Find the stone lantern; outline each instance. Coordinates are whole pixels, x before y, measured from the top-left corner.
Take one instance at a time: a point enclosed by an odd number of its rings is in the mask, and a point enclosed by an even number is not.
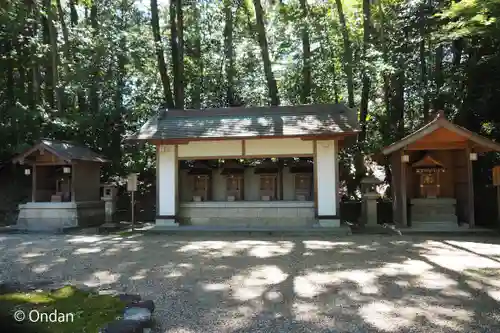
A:
[[[369,226],[373,226],[377,225],[377,200],[380,196],[376,191],[376,186],[382,183],[382,182],[373,176],[368,176],[361,179],[362,201],[362,220],[365,225]]]
[[[104,184],[102,185],[103,191],[103,195],[101,199],[105,204],[105,221],[107,222],[111,222],[114,214],[116,210],[116,199],[117,189],[115,185],[109,184]]]

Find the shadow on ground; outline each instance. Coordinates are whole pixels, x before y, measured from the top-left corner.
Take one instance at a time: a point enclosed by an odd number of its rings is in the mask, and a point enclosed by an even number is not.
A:
[[[258,239],[227,237],[196,238],[184,236],[169,237],[160,235],[103,236],[70,236],[11,235],[2,237],[0,245],[2,279],[16,279],[22,281],[37,279],[53,279],[120,291],[135,292],[155,301],[157,308],[158,332],[396,332],[500,332],[500,313],[497,309],[500,296],[500,240],[472,237],[424,237],[356,236],[333,239],[272,238]]]

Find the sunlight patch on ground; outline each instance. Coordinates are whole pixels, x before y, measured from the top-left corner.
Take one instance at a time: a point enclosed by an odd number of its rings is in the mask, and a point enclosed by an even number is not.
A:
[[[289,242],[271,242],[261,241],[246,240],[233,242],[223,241],[201,241],[191,242],[179,248],[177,251],[181,253],[200,254],[215,258],[240,255],[248,255],[263,258],[289,254],[293,247],[293,243]]]
[[[327,286],[336,282],[340,282],[340,278],[336,276],[336,272],[324,273],[315,273],[313,272],[302,276],[299,276],[294,279],[294,291],[299,297],[308,298],[312,298],[319,295],[327,290]]]
[[[418,284],[424,286],[428,289],[436,289],[440,290],[448,288],[452,288],[458,286],[458,283],[444,274],[431,271],[429,271],[424,274],[420,275],[417,280]]]
[[[444,241],[447,243],[453,245],[484,255],[500,255],[500,244],[479,243],[475,242],[457,241],[450,240],[448,241]]]
[[[402,328],[410,326],[412,324],[415,314],[412,310],[407,308],[399,309],[393,304],[390,302],[375,302],[362,306],[359,311],[360,316],[366,321],[378,329],[380,329],[391,332],[395,332]]]
[[[298,301],[293,304],[293,306],[292,310],[294,317],[298,319],[296,320],[304,321],[313,320],[317,317],[319,312],[320,312],[320,308],[315,304],[312,304],[308,302],[304,302]]]
[[[227,290],[229,289],[229,285],[222,283],[206,283],[201,285],[202,289],[206,291],[222,291]]]
[[[340,242],[326,241],[311,240],[307,241],[303,241],[304,244],[306,249],[313,250],[323,250],[332,249],[336,247],[340,248],[353,245],[355,243],[349,242]]]
[[[139,269],[135,274],[130,277],[130,280],[140,280],[146,278],[147,275],[149,271],[148,269]]]
[[[260,258],[266,258],[283,255],[289,254],[293,248],[293,243],[287,242],[283,244],[279,244],[259,245],[255,246],[248,251],[249,255]]]
[[[230,284],[233,292],[232,294],[233,298],[243,301],[247,301],[262,296],[264,292],[269,286],[278,284],[284,281],[289,276],[276,266],[265,265],[267,266],[258,266],[248,271],[244,274],[237,275],[232,278]]]
[[[96,236],[75,236],[66,241],[69,243],[94,243],[99,241],[102,240],[102,237]]]
[[[48,272],[53,265],[41,264],[39,264],[32,268],[32,271],[38,274],[45,272]]]
[[[418,317],[424,317],[430,322],[436,325],[453,329],[459,328],[465,323],[471,321],[474,312],[461,309],[436,306],[408,307],[408,306],[402,307],[391,302],[383,301],[375,302],[362,306],[359,312],[360,316],[366,321],[379,329],[391,332],[395,332],[406,327],[412,326]]]
[[[429,260],[431,262],[441,267],[458,272],[461,272],[467,269],[480,268],[484,268],[493,267],[500,268],[500,263],[492,260],[467,253],[467,252],[455,250],[455,254],[435,254],[431,255],[427,254],[422,256]]]
[[[166,277],[168,278],[172,278],[181,277],[186,274],[193,268],[192,264],[185,263],[181,263],[171,268],[167,268],[167,272]]]
[[[433,268],[432,266],[422,261],[418,260],[407,260],[401,263],[388,263],[381,267],[376,269],[377,273],[386,275],[391,276],[395,276],[404,274],[411,275],[419,275],[427,272]]]
[[[345,281],[349,281],[357,284],[359,289],[361,293],[370,294],[374,294],[379,292],[379,287],[375,284],[378,274],[376,274],[376,269],[375,271],[371,270],[347,270],[345,271],[341,271],[334,274],[335,278]]]
[[[43,256],[43,253],[39,252],[28,252],[30,253],[25,253],[20,257],[25,258],[34,258]]]
[[[99,286],[112,284],[118,281],[120,274],[111,273],[110,271],[100,271],[93,273],[91,278],[83,283],[91,287],[95,287]]]
[[[73,254],[78,255],[84,254],[97,253],[102,251],[102,249],[97,247],[93,248],[79,248],[74,251]]]

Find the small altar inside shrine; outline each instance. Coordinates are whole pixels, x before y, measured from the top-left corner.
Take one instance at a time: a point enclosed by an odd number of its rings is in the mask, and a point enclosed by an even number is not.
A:
[[[424,153],[423,157],[412,164],[411,167],[412,177],[414,177],[417,187],[414,191],[413,196],[410,200],[411,208],[410,212],[411,216],[412,226],[424,226],[430,224],[434,227],[441,227],[445,228],[450,227],[456,227],[458,223],[456,212],[456,199],[452,196],[450,188],[453,185],[446,173],[446,167],[439,161],[434,158],[428,153]],[[448,170],[449,174],[453,170]]]
[[[100,224],[104,222],[104,204],[100,196],[100,170],[101,164],[107,162],[104,158],[89,149],[70,142],[65,142],[50,140],[43,140],[18,156],[12,161],[23,166],[27,177],[32,177],[32,192],[31,201],[19,205],[19,213],[16,228],[26,230],[59,230],[67,228]]]

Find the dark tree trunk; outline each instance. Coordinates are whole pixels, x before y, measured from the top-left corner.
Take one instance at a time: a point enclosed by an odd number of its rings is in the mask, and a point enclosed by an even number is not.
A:
[[[192,107],[196,109],[201,109],[201,104],[202,98],[201,96],[203,88],[203,63],[201,47],[201,38],[202,36],[200,24],[200,9],[198,8],[199,4],[197,2],[193,2],[192,5],[194,15],[195,23],[195,31],[194,50],[193,55],[196,68],[197,75],[194,81],[194,87],[192,95]]]
[[[176,87],[176,100],[175,105],[180,109],[184,109],[184,102],[185,98],[184,93],[185,90],[184,85],[184,39],[184,28],[183,9],[182,0],[176,0],[177,32],[177,42],[179,58],[178,69],[178,84]]]
[[[77,25],[78,21],[78,13],[76,9],[76,4],[77,6],[78,2],[77,0],[69,0],[70,12],[70,18],[71,26],[74,27]]]
[[[159,24],[158,7],[157,0],[151,0],[151,23],[155,45],[155,49],[158,63],[158,67],[163,89],[164,98],[167,107],[172,109],[175,108],[174,102],[173,98],[170,84],[170,80],[164,55],[163,45],[162,44],[160,34]]]
[[[426,28],[426,20],[427,22],[426,11],[427,7],[424,5],[420,8],[419,27],[420,38],[419,47],[420,69],[420,88],[422,92],[423,103],[422,104],[422,112],[424,120],[427,123],[429,120],[430,106],[428,86],[427,61],[428,54],[426,50],[427,33]]]
[[[360,111],[360,128],[361,130],[358,136],[358,142],[363,143],[366,138],[367,124],[368,110],[368,106],[370,91],[371,82],[368,70],[365,65],[363,69],[362,82],[362,89]],[[370,0],[363,0],[363,58],[366,64],[368,61],[368,52],[370,45],[371,19],[371,15]]]
[[[444,109],[445,105],[444,97],[443,96],[442,87],[444,83],[443,65],[443,61],[444,53],[443,46],[439,45],[435,52],[435,76],[436,94],[434,102],[434,107],[436,111]]]
[[[43,43],[45,44],[49,51],[47,51],[46,56],[44,60],[44,86],[45,102],[49,105],[51,109],[56,109],[54,94],[54,87],[55,83],[52,58],[51,40],[51,36],[49,26],[49,15],[45,14],[42,18],[43,34]],[[44,0],[44,4],[43,6],[46,13],[48,13],[47,4],[50,9],[50,0],[48,1]]]
[[[301,11],[302,21],[302,28],[301,26],[302,34],[303,62],[302,74],[303,78],[303,87],[301,95],[301,104],[307,104],[311,102],[312,77],[311,72],[311,57],[310,38],[308,28],[308,8],[306,0],[300,0]]]
[[[258,37],[258,41],[260,46],[261,54],[263,62],[264,72],[266,78],[271,105],[276,106],[280,104],[279,96],[278,92],[277,83],[275,79],[271,64],[268,47],[266,32],[264,21],[264,12],[260,2],[260,0],[253,0],[255,8],[256,22],[256,26]]]
[[[235,104],[234,95],[234,78],[235,74],[234,65],[233,35],[233,27],[232,0],[224,0],[225,23],[224,34],[225,54],[226,76],[226,82],[227,86],[226,93],[226,101],[227,105],[232,106]]]
[[[179,101],[179,86],[181,85],[180,78],[180,57],[178,40],[177,15],[177,9],[176,11],[177,4],[177,0],[171,0],[170,3],[169,13],[170,19],[171,43],[172,66],[173,68],[173,88],[174,92],[175,108],[179,109],[182,106],[178,103]]]
[[[4,45],[4,54],[7,55],[7,60],[6,83],[6,89],[7,105],[11,106],[15,105],[15,91],[14,70],[15,62],[12,56],[12,40],[7,39],[3,41]]]
[[[68,64],[71,60],[71,47],[69,41],[69,36],[67,27],[64,18],[64,12],[61,4],[61,0],[56,0],[56,4],[59,16],[59,20],[61,25],[62,34],[63,34],[64,45],[65,63],[64,61],[66,73],[67,75],[69,72]]]
[[[336,0],[336,3],[339,14],[339,19],[341,26],[344,48],[344,70],[346,74],[347,78],[348,101],[348,105],[351,109],[355,107],[354,100],[354,90],[353,67],[353,60],[352,49],[347,25],[344,14],[341,0]]]
[[[94,58],[92,74],[92,79],[90,93],[90,111],[96,115],[99,111],[100,105],[99,96],[100,74],[101,59],[100,58],[100,46],[94,51]],[[90,12],[90,20],[93,33],[93,38],[96,39],[99,37],[98,7],[97,0],[93,0]]]

